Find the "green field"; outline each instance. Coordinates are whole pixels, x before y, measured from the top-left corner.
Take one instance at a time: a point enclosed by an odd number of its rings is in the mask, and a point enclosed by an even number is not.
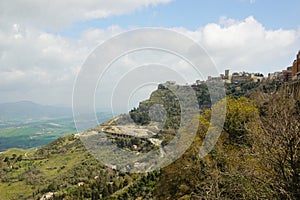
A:
[[[67,117],[63,118],[43,118],[39,119],[35,118],[18,118],[0,119],[0,152],[5,151],[8,149],[13,148],[29,149],[31,148],[40,147],[46,144],[48,144],[56,139],[73,133],[77,133],[74,122],[73,117]],[[102,123],[113,117],[110,113],[100,112],[96,114],[100,123]]]
[[[0,151],[4,151],[10,148],[19,148],[26,149],[41,146],[47,144],[56,139],[63,136],[68,134],[75,133],[76,131],[75,127],[71,119],[67,120],[66,119],[59,122],[53,121],[49,121],[35,122],[24,125],[19,126],[0,129]]]

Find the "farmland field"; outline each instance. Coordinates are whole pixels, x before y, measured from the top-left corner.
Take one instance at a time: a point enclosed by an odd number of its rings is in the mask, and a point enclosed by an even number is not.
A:
[[[71,119],[64,119],[59,122],[47,121],[35,122],[24,125],[7,127],[7,128],[0,129],[0,151],[4,151],[10,148],[19,148],[26,149],[41,146],[46,144],[62,136],[76,132],[74,124]]]
[[[24,121],[25,120],[16,119],[8,121],[0,121],[0,152],[4,151],[11,148],[15,148],[28,149],[42,146],[51,142],[60,137],[77,132],[73,119],[74,118],[69,117],[69,118],[43,119],[38,120],[36,119]],[[99,122],[101,123],[109,119],[110,115],[102,112]]]

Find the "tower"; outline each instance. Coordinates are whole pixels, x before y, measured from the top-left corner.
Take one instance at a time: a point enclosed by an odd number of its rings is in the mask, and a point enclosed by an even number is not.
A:
[[[229,72],[231,72],[227,69],[226,71],[225,69],[225,79],[228,79],[229,77]]]

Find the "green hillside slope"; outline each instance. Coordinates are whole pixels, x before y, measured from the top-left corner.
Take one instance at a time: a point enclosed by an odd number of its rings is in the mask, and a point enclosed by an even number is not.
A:
[[[198,113],[199,117],[189,123],[200,124],[192,144],[182,156],[170,165],[155,171],[141,174],[127,173],[108,168],[94,158],[84,147],[78,135],[71,135],[58,139],[42,148],[31,150],[12,149],[0,154],[0,199],[39,199],[48,193],[54,199],[168,199],[296,199],[300,199],[300,137],[299,133],[300,121],[299,117],[300,109],[300,102],[291,98],[282,90],[272,94],[266,90],[267,86],[263,85],[247,94],[235,94],[219,101],[214,105],[216,109],[226,101],[227,112],[226,119],[221,136],[212,151],[203,158],[198,155],[210,123],[211,111],[209,107],[205,107]],[[172,95],[162,88],[152,94],[150,99],[142,103],[129,114],[137,116],[135,120],[142,119],[141,123],[147,116],[147,105],[159,102],[166,105],[167,115],[170,126],[164,128],[156,137],[165,140],[165,144],[174,137],[173,133],[176,129],[176,120],[177,110],[172,110],[171,104],[176,104],[176,99],[170,101]],[[114,134],[107,137],[114,143],[125,151],[135,151],[135,152],[152,150],[152,148],[138,137],[123,137],[125,134]],[[107,134],[116,128],[118,118],[105,123]],[[146,131],[148,121],[146,121],[140,130]],[[164,93],[165,101],[158,97],[160,93]],[[126,127],[126,116],[124,120],[119,124]],[[89,131],[94,131],[100,127],[95,127]],[[205,101],[200,94],[198,99]],[[132,148],[135,144],[136,148]]]

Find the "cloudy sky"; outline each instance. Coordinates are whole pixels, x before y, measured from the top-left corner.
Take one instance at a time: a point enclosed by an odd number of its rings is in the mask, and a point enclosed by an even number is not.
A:
[[[10,102],[28,100],[43,104],[71,106],[73,88],[76,77],[88,56],[103,42],[118,34],[139,28],[150,27],[166,28],[178,32],[192,39],[204,48],[215,64],[220,73],[227,69],[238,71],[261,72],[265,74],[275,71],[279,71],[291,64],[300,48],[300,25],[299,16],[300,0],[273,1],[267,0],[124,0],[21,0],[1,0],[0,5],[0,102]],[[117,85],[119,80],[124,80],[124,71],[118,71],[118,66],[129,65],[141,65],[148,62],[159,63],[153,59],[167,60],[179,70],[186,64],[176,58],[172,60],[166,55],[149,52],[124,56],[115,63],[113,69],[104,77],[106,81],[104,85]],[[98,107],[107,107],[106,103],[101,103],[101,96],[106,94],[102,87],[98,87],[101,94]],[[184,82],[193,82],[195,77],[191,76]],[[145,84],[143,88],[147,89],[147,82]]]

